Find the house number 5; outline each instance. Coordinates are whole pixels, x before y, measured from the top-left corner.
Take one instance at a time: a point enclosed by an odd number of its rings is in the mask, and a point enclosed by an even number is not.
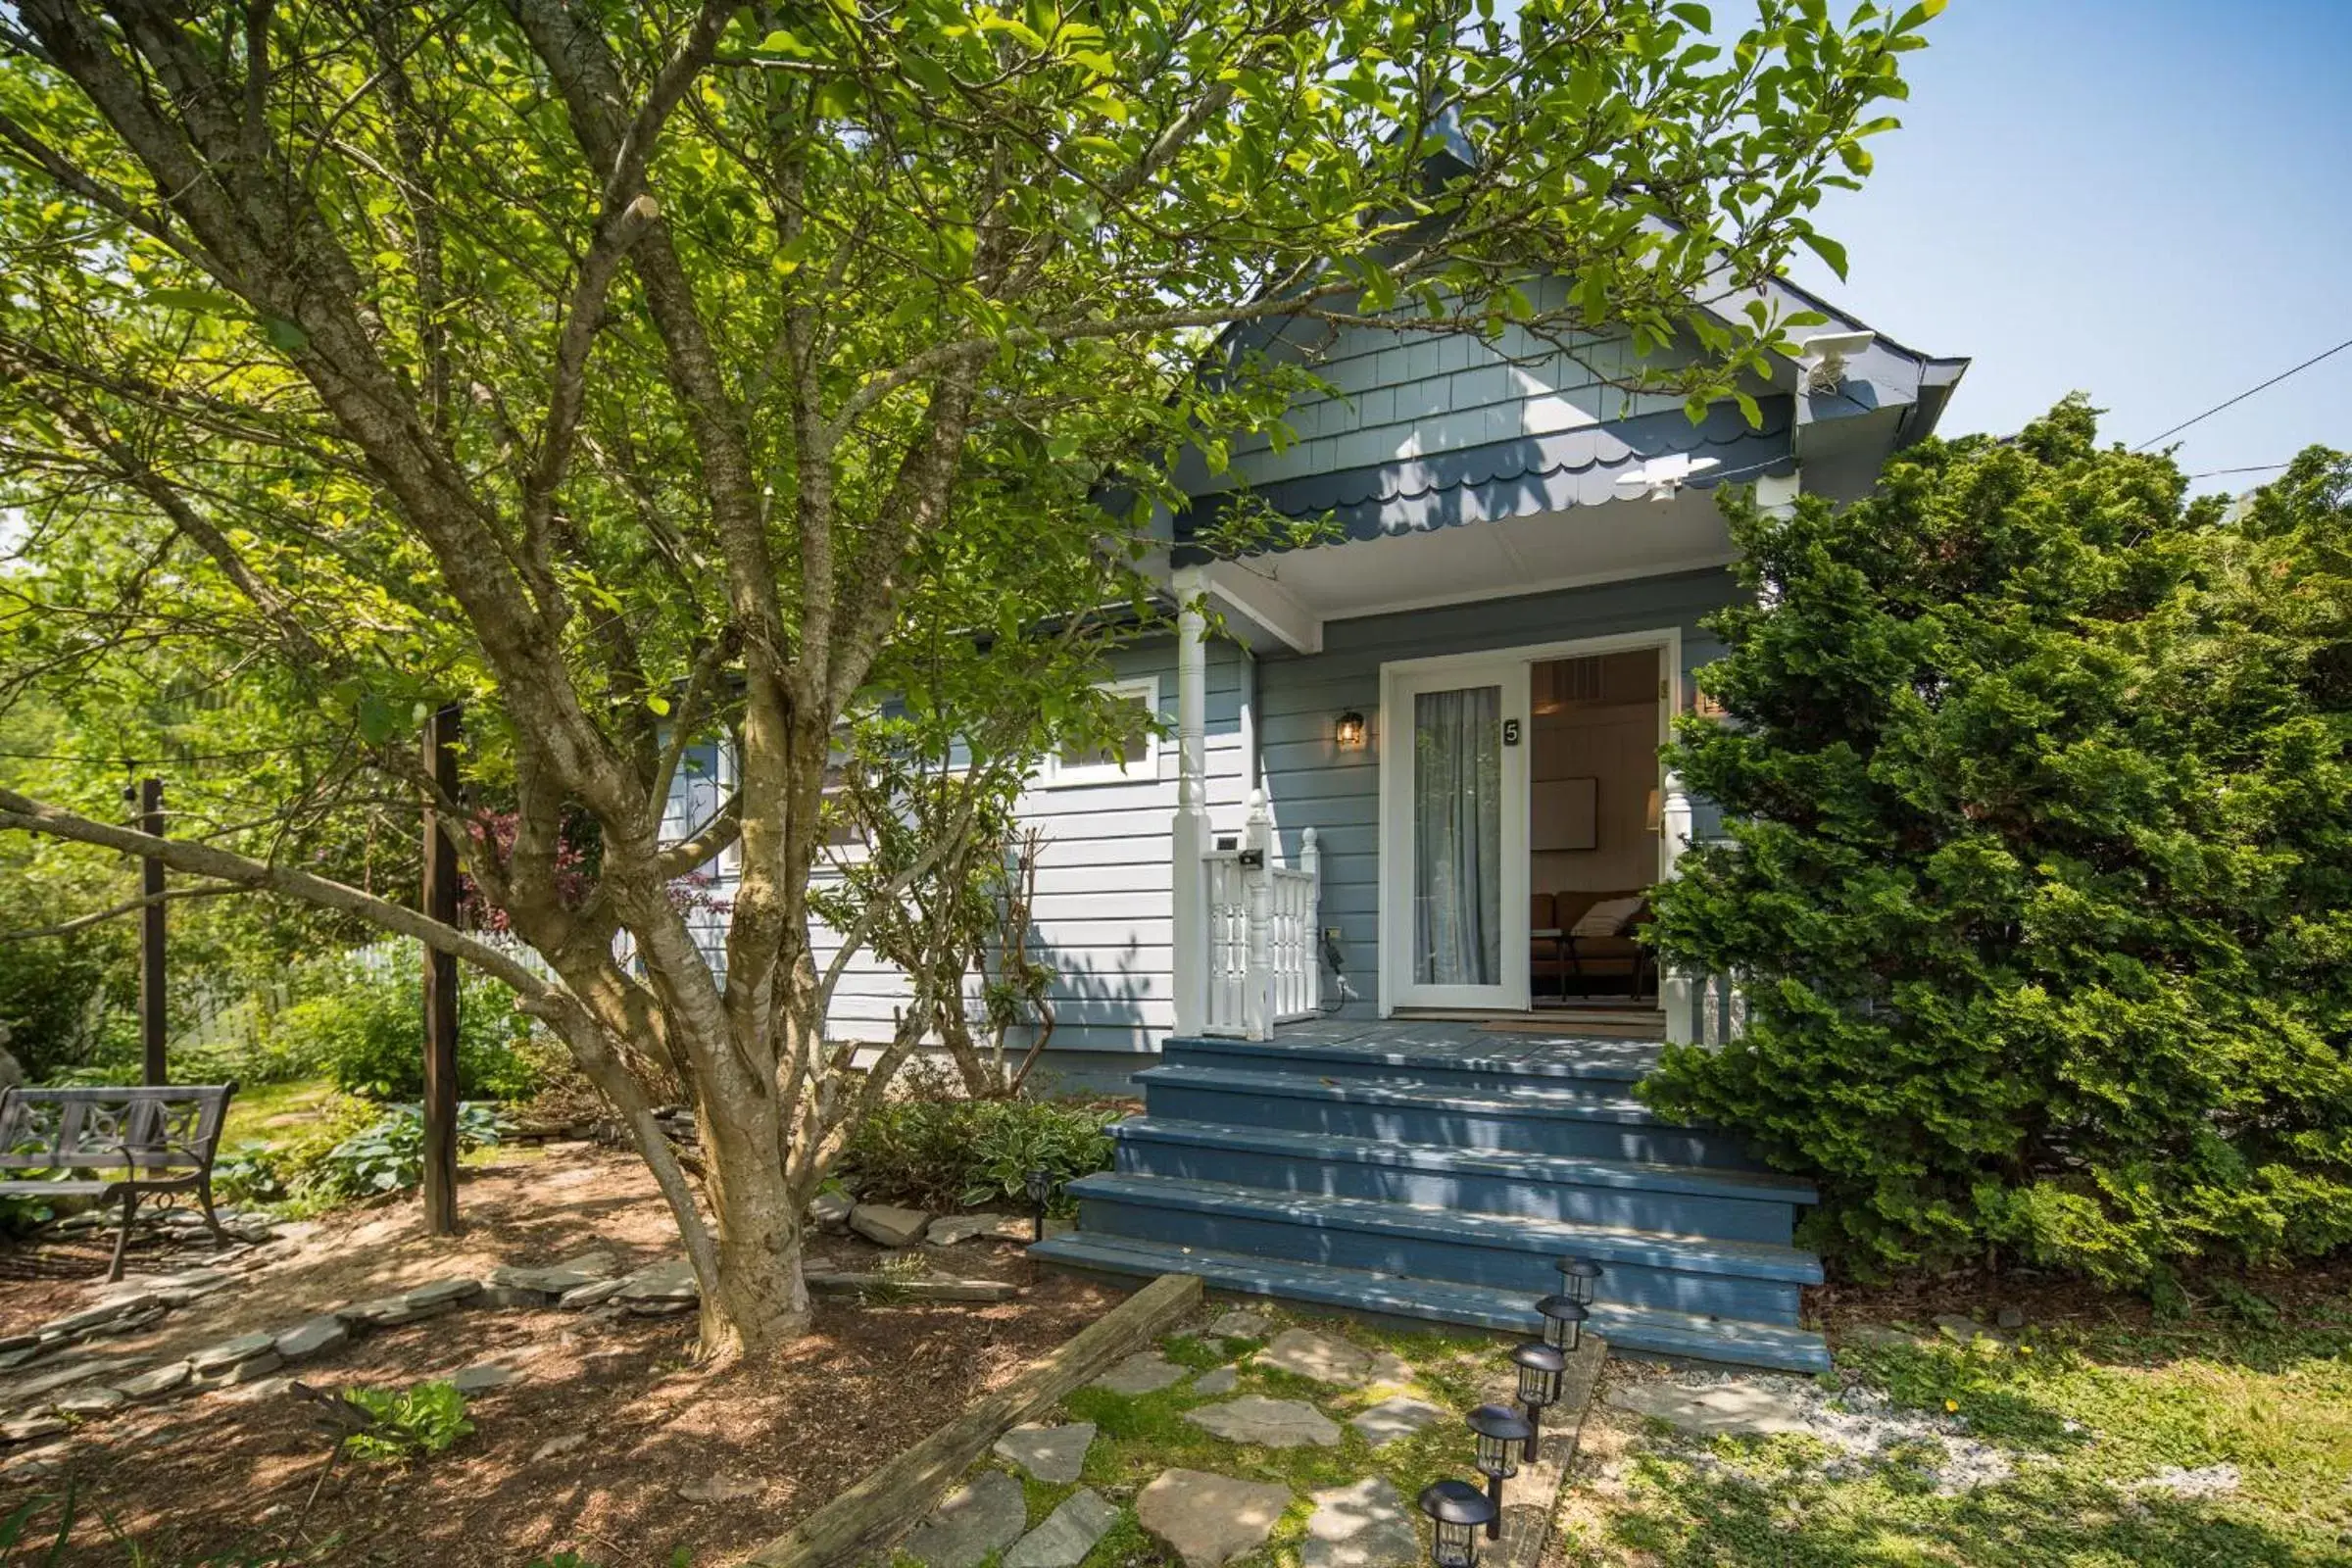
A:
[[[1521,721],[1515,717],[1503,720],[1502,733],[1502,741],[1505,746],[1516,746],[1520,744],[1521,736]]]

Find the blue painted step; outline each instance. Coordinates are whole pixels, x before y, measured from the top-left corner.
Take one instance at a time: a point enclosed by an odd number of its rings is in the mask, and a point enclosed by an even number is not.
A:
[[[1782,1325],[1798,1322],[1802,1286],[1821,1281],[1820,1265],[1811,1255],[1786,1247],[1667,1235],[1556,1221],[1506,1217],[1354,1199],[1297,1196],[1219,1181],[1200,1182],[1109,1173],[1081,1178],[1067,1189],[1080,1202],[1080,1229],[1090,1233],[1396,1276],[1540,1295],[1557,1287],[1555,1261],[1568,1253],[1591,1256],[1607,1268],[1607,1298],[1621,1304]]]
[[[1212,1289],[1266,1296],[1297,1302],[1529,1335],[1539,1326],[1530,1294],[1439,1283],[1215,1250],[1195,1250],[1080,1232],[1032,1246],[1029,1255],[1061,1266],[1150,1277],[1170,1272],[1198,1275]],[[1807,1330],[1635,1307],[1605,1299],[1594,1304],[1592,1324],[1613,1348],[1806,1373],[1829,1370],[1831,1360],[1823,1337]]]
[[[1791,1241],[1794,1207],[1816,1200],[1809,1185],[1782,1176],[1567,1156],[1469,1150],[1144,1116],[1114,1125],[1119,1170],[1125,1174],[1230,1183],[1298,1195],[1384,1200],[1443,1209],[1786,1246]]]
[[[1590,1086],[1602,1089],[1636,1084],[1653,1068],[1659,1052],[1654,1043],[1609,1039],[1498,1036],[1473,1054],[1465,1053],[1457,1039],[1444,1038],[1420,1044],[1384,1032],[1374,1039],[1298,1041],[1287,1035],[1276,1041],[1248,1041],[1218,1037],[1175,1037],[1165,1043],[1160,1064],[1224,1068],[1245,1071],[1291,1071],[1347,1079],[1403,1080],[1449,1089]]]
[[[1555,1088],[1457,1089],[1405,1081],[1348,1080],[1305,1073],[1162,1065],[1136,1074],[1152,1117],[1252,1126],[1459,1149],[1573,1155],[1614,1160],[1753,1170],[1758,1164],[1719,1135],[1662,1125],[1637,1101],[1607,1082]]]

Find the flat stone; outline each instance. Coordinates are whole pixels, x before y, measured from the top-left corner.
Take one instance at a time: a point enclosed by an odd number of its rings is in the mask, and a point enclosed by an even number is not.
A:
[[[1026,1522],[1026,1496],[1020,1482],[1004,1471],[989,1470],[953,1494],[905,1541],[904,1552],[929,1568],[975,1568],[986,1558],[1013,1544],[1023,1535]]]
[[[337,1348],[348,1343],[351,1337],[350,1327],[341,1319],[331,1314],[322,1314],[304,1321],[278,1334],[272,1346],[280,1357],[288,1361],[304,1359]]]
[[[53,1402],[53,1409],[60,1414],[84,1416],[112,1411],[129,1402],[126,1395],[120,1390],[102,1385],[85,1385],[66,1393]]]
[[[556,1302],[560,1308],[576,1310],[600,1305],[615,1297],[629,1283],[624,1279],[612,1279],[579,1287],[565,1293]]]
[[[0,1353],[0,1371],[12,1370],[35,1363],[59,1351],[52,1346],[37,1343],[18,1348]]]
[[[1300,1558],[1300,1568],[1413,1568],[1422,1556],[1411,1515],[1392,1482],[1377,1476],[1311,1494],[1314,1505]]]
[[[994,1213],[944,1216],[931,1221],[923,1238],[929,1245],[946,1247],[958,1245],[981,1237],[994,1237],[1009,1216]]]
[[[543,1267],[497,1266],[485,1278],[484,1283],[489,1289],[508,1288],[535,1292],[551,1297],[559,1297],[571,1290],[613,1277],[620,1271],[610,1253],[591,1253],[570,1261]]]
[[[471,1298],[471,1305],[478,1308],[497,1309],[535,1309],[552,1304],[556,1298],[551,1293],[516,1286],[486,1284],[479,1295]]]
[[[922,1238],[931,1218],[922,1211],[884,1204],[859,1203],[853,1210],[848,1221],[851,1229],[885,1248],[904,1248]]]
[[[811,1220],[819,1230],[834,1233],[846,1231],[856,1201],[845,1195],[836,1193],[821,1193],[811,1201],[809,1209]]]
[[[126,1316],[169,1304],[153,1291],[141,1291],[106,1300],[98,1304],[42,1325],[37,1332],[40,1339],[63,1338],[87,1333]]]
[[[1168,1388],[1181,1381],[1188,1375],[1187,1369],[1170,1361],[1157,1350],[1135,1353],[1119,1362],[1094,1381],[1093,1387],[1123,1396],[1138,1396]]]
[[[1222,1396],[1235,1392],[1240,1382],[1239,1367],[1229,1365],[1211,1369],[1195,1378],[1190,1391],[1201,1396]]]
[[[1697,1435],[1741,1435],[1762,1436],[1809,1432],[1800,1407],[1791,1397],[1758,1384],[1735,1381],[1694,1390],[1660,1381],[1613,1387],[1607,1396],[1610,1404]]]
[[[285,1375],[273,1375],[228,1390],[220,1396],[225,1401],[238,1404],[253,1404],[285,1396],[295,1380]]]
[[[15,1443],[27,1442],[69,1431],[70,1423],[65,1418],[45,1413],[23,1416],[0,1422],[0,1442]]]
[[[1076,1568],[1118,1520],[1120,1510],[1090,1489],[1081,1489],[1063,1501],[1039,1526],[1020,1539],[1003,1558],[1003,1568]]]
[[[405,1293],[353,1303],[333,1309],[333,1315],[355,1326],[392,1327],[435,1317],[454,1309],[457,1304],[455,1299],[439,1299],[423,1304],[414,1303]]]
[[[1036,1239],[1037,1225],[1033,1216],[1021,1215],[999,1215],[987,1235],[993,1240],[1025,1244],[1030,1244]],[[1067,1230],[1066,1222],[1048,1219],[1046,1229],[1049,1236],[1056,1233],[1056,1228]]]
[[[1253,1483],[1205,1472],[1177,1468],[1164,1472],[1139,1493],[1134,1506],[1142,1527],[1173,1548],[1189,1568],[1215,1568],[1263,1544],[1293,1500],[1289,1488],[1276,1484]]]
[[[117,1382],[114,1386],[133,1400],[157,1397],[174,1391],[188,1382],[192,1374],[188,1362],[181,1360]]]
[[[1411,1435],[1436,1422],[1446,1419],[1448,1411],[1424,1399],[1400,1395],[1384,1399],[1357,1413],[1348,1422],[1375,1447]]]
[[[688,1501],[703,1503],[718,1503],[741,1500],[756,1496],[761,1492],[763,1484],[757,1480],[718,1473],[688,1482],[677,1487],[677,1494]]]
[[[624,1308],[629,1315],[643,1317],[666,1317],[683,1315],[697,1310],[698,1302],[694,1299],[663,1299],[629,1301]]]
[[[559,1435],[548,1440],[535,1448],[530,1456],[531,1461],[536,1462],[569,1453],[585,1446],[589,1436],[583,1432],[573,1432]]]
[[[1870,1348],[1910,1347],[1919,1344],[1919,1336],[1899,1329],[1874,1324],[1861,1324],[1840,1332],[1838,1337],[1840,1345]]]
[[[202,1378],[224,1371],[242,1362],[273,1352],[276,1336],[270,1332],[259,1331],[238,1336],[196,1351],[190,1358],[190,1368],[195,1377]]]
[[[187,1387],[196,1391],[238,1386],[257,1382],[278,1371],[284,1364],[282,1357],[271,1349],[210,1374],[193,1371]]]
[[[1341,1428],[1312,1405],[1301,1400],[1269,1398],[1262,1396],[1248,1395],[1186,1412],[1185,1419],[1230,1442],[1279,1448],[1337,1446],[1341,1441]]]
[[[627,1277],[612,1298],[625,1303],[656,1301],[693,1302],[699,1299],[700,1288],[691,1263],[681,1259],[650,1266]]]
[[[1329,1385],[1357,1388],[1373,1380],[1376,1368],[1374,1354],[1348,1342],[1295,1327],[1280,1334],[1254,1357],[1259,1364]]]
[[[1264,1341],[1273,1337],[1276,1329],[1271,1319],[1260,1313],[1244,1309],[1228,1310],[1210,1323],[1205,1332],[1210,1337]]]
[[[491,1391],[520,1380],[524,1375],[519,1369],[498,1362],[483,1362],[466,1366],[450,1375],[447,1381],[462,1393],[469,1395]]]
[[[28,1401],[74,1384],[112,1375],[144,1365],[148,1358],[141,1356],[81,1359],[58,1365],[11,1385],[0,1393],[0,1399],[13,1404]]]
[[[480,1293],[483,1283],[475,1278],[454,1277],[428,1283],[401,1293],[401,1298],[413,1310],[427,1310],[465,1300]]]
[[[1086,1455],[1098,1432],[1094,1422],[1078,1422],[1059,1425],[1026,1424],[1012,1428],[994,1444],[993,1453],[1043,1483],[1065,1484],[1079,1480]]]
[[[2014,1331],[2022,1329],[2026,1326],[2026,1314],[2022,1308],[2014,1304],[2004,1304],[1997,1309],[1995,1319],[1996,1327],[2003,1331]]]

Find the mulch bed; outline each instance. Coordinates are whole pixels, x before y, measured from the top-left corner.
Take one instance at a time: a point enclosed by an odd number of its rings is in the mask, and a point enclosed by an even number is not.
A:
[[[2162,1334],[2180,1320],[2167,1318],[2147,1296],[2106,1291],[2082,1280],[2022,1269],[1993,1272],[1974,1268],[1936,1276],[1909,1276],[1883,1287],[1834,1283],[1805,1291],[1806,1318],[1822,1323],[1834,1344],[1855,1327],[1902,1322],[1925,1328],[1937,1314],[1956,1313],[1991,1325],[1999,1308],[2013,1305],[2031,1328]],[[2272,1302],[2288,1325],[2328,1312],[2341,1312],[2352,1296],[2352,1256],[2282,1269],[2240,1272],[2231,1283]],[[2185,1286],[2192,1309],[2208,1314],[2228,1304],[2192,1279]]]
[[[513,1568],[566,1547],[607,1565],[666,1564],[681,1545],[696,1568],[736,1560],[1073,1335],[1118,1299],[1117,1292],[1054,1275],[1036,1278],[1016,1248],[976,1242],[933,1254],[942,1271],[1023,1281],[1026,1294],[1004,1304],[861,1305],[852,1298],[818,1298],[815,1332],[774,1357],[713,1372],[693,1363],[694,1318],[606,1318],[553,1310],[466,1310],[370,1336],[299,1368],[311,1387],[404,1386],[494,1358],[519,1366],[522,1380],[473,1399],[475,1432],[444,1454],[406,1466],[340,1462],[305,1519],[301,1512],[330,1449],[308,1405],[282,1392],[255,1399],[227,1392],[114,1413],[58,1441],[62,1473],[0,1489],[0,1512],[70,1486],[83,1520],[66,1562],[120,1565],[129,1557],[116,1531],[165,1564],[223,1553],[417,1568],[430,1564]],[[298,1234],[241,1289],[172,1314],[154,1334],[105,1348],[174,1348],[257,1326],[281,1326],[342,1300],[500,1260],[538,1264],[599,1245],[641,1262],[675,1252],[667,1218],[640,1165],[613,1153],[580,1150],[527,1164],[469,1172],[462,1198],[468,1231],[453,1245],[417,1235],[412,1205],[336,1216]],[[37,1320],[81,1303],[87,1284],[68,1286],[55,1245],[7,1264],[0,1322]],[[816,1245],[842,1267],[870,1266],[873,1249],[828,1237]],[[729,1500],[696,1503],[680,1494],[735,1482]],[[533,1458],[553,1440],[578,1434],[583,1441],[555,1455]]]

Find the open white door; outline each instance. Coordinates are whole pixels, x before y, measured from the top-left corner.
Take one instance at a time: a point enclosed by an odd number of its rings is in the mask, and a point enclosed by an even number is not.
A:
[[[1382,859],[1384,918],[1383,988],[1386,1006],[1524,1010],[1529,1004],[1529,870],[1527,787],[1528,662],[1522,657],[1468,659],[1384,671]]]

